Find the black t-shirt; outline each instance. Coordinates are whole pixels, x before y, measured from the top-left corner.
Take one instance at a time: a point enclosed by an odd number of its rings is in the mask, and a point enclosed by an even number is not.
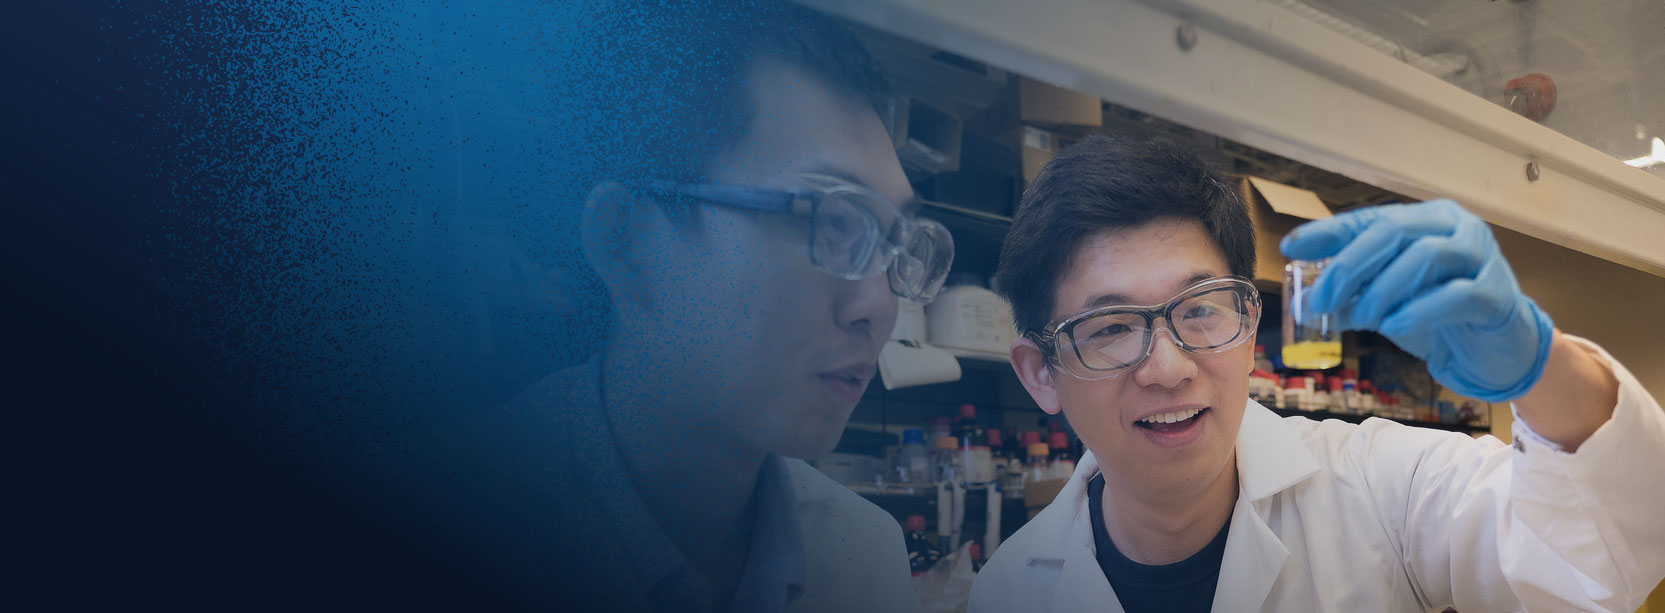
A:
[[[1168,565],[1147,565],[1134,562],[1121,553],[1111,541],[1105,527],[1102,508],[1103,476],[1097,474],[1089,484],[1089,503],[1097,560],[1125,611],[1129,613],[1206,613],[1210,611],[1218,580],[1230,524],[1229,518],[1215,538],[1200,551],[1184,560]]]

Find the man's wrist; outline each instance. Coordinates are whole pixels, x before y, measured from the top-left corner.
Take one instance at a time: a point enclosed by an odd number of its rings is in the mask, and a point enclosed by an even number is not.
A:
[[[1611,366],[1595,351],[1584,346],[1554,329],[1553,336],[1543,375],[1526,394],[1514,402],[1515,413],[1528,423],[1532,431],[1568,452],[1573,452],[1610,418],[1617,405],[1619,381]]]

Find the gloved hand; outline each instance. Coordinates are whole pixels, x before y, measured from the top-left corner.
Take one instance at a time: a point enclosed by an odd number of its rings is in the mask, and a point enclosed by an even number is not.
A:
[[[1377,330],[1405,350],[1426,361],[1434,378],[1461,394],[1494,403],[1522,397],[1541,377],[1553,337],[1552,320],[1529,298],[1522,294],[1486,223],[1447,199],[1419,204],[1380,206],[1358,210],[1302,225],[1282,240],[1281,251],[1290,259],[1313,260],[1334,257],[1313,286],[1308,307],[1330,313],[1337,329]]]

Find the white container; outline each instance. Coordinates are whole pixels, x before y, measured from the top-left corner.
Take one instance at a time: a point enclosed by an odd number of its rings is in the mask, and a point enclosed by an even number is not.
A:
[[[1066,458],[1051,461],[1048,466],[1049,479],[1067,479],[1071,477],[1075,471],[1077,465],[1073,460]]]
[[[898,464],[905,470],[907,482],[916,483],[931,482],[932,478],[931,469],[932,465],[930,453],[923,442],[923,431],[910,430],[918,435],[904,434],[904,443],[900,448],[898,455]]]
[[[964,469],[967,483],[987,483],[995,480],[991,450],[986,446],[975,446],[962,449]]]
[[[863,455],[833,452],[825,455],[817,459],[814,466],[831,479],[844,483],[871,483],[877,473],[874,464],[875,458]]]
[[[998,355],[1007,355],[1016,334],[1010,305],[992,291],[979,285],[975,275],[954,278],[954,285],[941,292],[932,303],[925,308],[928,342],[937,346]]]

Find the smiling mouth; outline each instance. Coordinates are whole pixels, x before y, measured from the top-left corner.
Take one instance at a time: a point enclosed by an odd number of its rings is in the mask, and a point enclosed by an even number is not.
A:
[[[1203,408],[1153,415],[1134,422],[1135,426],[1163,433],[1183,431],[1195,424],[1209,409]]]

